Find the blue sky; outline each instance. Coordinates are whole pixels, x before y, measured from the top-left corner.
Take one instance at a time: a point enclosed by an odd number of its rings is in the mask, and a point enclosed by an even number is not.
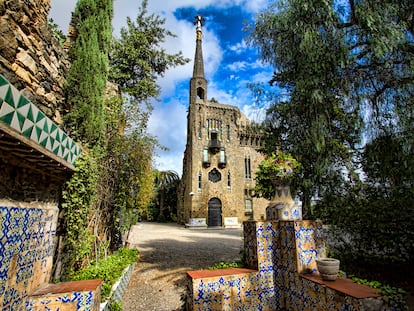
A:
[[[252,120],[256,121],[260,119],[260,111],[255,107],[251,92],[246,87],[247,82],[268,82],[271,78],[272,70],[258,59],[256,50],[246,45],[245,38],[247,33],[243,31],[246,21],[252,21],[255,15],[267,8],[269,0],[167,0],[149,0],[148,11],[159,15],[166,19],[165,27],[173,32],[177,37],[168,39],[163,46],[170,53],[182,51],[184,56],[191,59],[189,64],[169,70],[158,82],[162,89],[159,102],[153,101],[154,110],[149,121],[148,131],[159,139],[160,144],[166,146],[170,151],[159,151],[154,163],[155,167],[160,170],[173,170],[180,174],[182,173],[182,161],[186,140],[186,118],[188,105],[189,83],[192,73],[195,44],[195,27],[193,23],[195,14],[201,14],[207,19],[203,31],[203,53],[206,79],[208,80],[208,99],[213,97],[221,103],[237,106]],[[141,1],[123,0],[114,0],[114,16],[113,21],[114,37],[118,34],[120,29],[125,26],[126,17],[128,16],[135,21]],[[49,14],[65,33],[68,27],[71,13],[74,9],[77,0],[51,0],[51,10]]]

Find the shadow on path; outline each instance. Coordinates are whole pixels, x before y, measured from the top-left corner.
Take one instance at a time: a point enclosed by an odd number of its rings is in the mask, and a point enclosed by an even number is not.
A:
[[[186,271],[202,269],[220,262],[228,262],[240,259],[240,251],[243,246],[242,229],[236,229],[210,229],[187,229],[174,224],[141,223],[133,227],[128,239],[131,247],[137,247],[140,252],[140,261],[136,267],[123,299],[123,311],[130,311],[150,310],[161,311],[181,310],[180,296],[185,290]]]

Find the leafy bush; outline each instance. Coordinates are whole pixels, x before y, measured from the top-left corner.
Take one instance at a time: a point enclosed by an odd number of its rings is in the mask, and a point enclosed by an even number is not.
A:
[[[206,268],[209,270],[214,270],[230,268],[243,268],[247,267],[247,253],[245,249],[241,249],[239,253],[240,253],[241,259],[236,261],[228,262],[221,262],[209,267]]]
[[[379,292],[383,299],[388,305],[392,307],[393,310],[399,310],[403,311],[408,309],[406,301],[406,293],[403,289],[395,287],[376,281],[371,281],[353,276],[350,277],[355,283],[359,284],[363,284],[369,286],[373,288],[379,289]]]
[[[122,274],[123,270],[129,265],[133,263],[138,261],[138,249],[130,249],[122,248],[117,252],[112,255],[101,261],[93,263],[89,266],[81,270],[71,277],[72,280],[81,280],[102,279],[103,281],[101,295],[102,301],[108,298],[113,284],[117,281]]]
[[[242,262],[240,261],[233,261],[231,262],[221,262],[209,267],[206,268],[209,270],[214,270],[230,268],[243,268],[247,266]]]

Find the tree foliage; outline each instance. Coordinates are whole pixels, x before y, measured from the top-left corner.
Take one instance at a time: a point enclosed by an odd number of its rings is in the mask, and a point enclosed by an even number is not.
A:
[[[360,121],[357,108],[351,106],[347,99],[349,94],[349,85],[342,75],[347,59],[345,40],[345,34],[335,27],[337,17],[330,1],[281,1],[278,6],[271,7],[266,13],[259,15],[250,38],[252,43],[258,46],[263,60],[274,66],[275,72],[269,84],[278,86],[288,91],[288,96],[279,97],[269,109],[267,123],[269,130],[267,153],[274,152],[273,147],[277,146],[297,156],[302,165],[299,187],[305,212],[309,209],[312,197],[318,194],[320,186],[328,179],[340,178],[342,166],[349,162],[352,155],[349,151],[358,141]]]
[[[158,217],[158,221],[165,220],[171,220],[171,215],[176,215],[177,207],[177,197],[178,187],[180,182],[180,178],[178,174],[174,171],[169,170],[163,171],[154,170],[154,204],[157,208],[159,212]]]
[[[59,27],[54,21],[52,18],[49,18],[48,20],[48,24],[54,36],[59,43],[63,46],[64,43],[66,39],[66,37],[65,35]]]
[[[127,27],[121,29],[120,38],[113,41],[113,45],[111,49],[110,62],[111,67],[110,76],[110,80],[118,84],[124,94],[128,94],[125,100],[125,108],[132,119],[130,123],[139,124],[139,127],[145,127],[148,119],[148,113],[152,108],[149,99],[158,97],[160,91],[160,87],[156,82],[158,77],[162,77],[169,68],[187,63],[189,60],[184,58],[181,52],[174,54],[169,54],[162,46],[167,37],[174,37],[174,34],[164,27],[165,20],[154,14],[148,14],[147,8],[147,1],[142,1],[135,23],[128,16],[127,21]]]
[[[272,99],[267,116],[267,138],[266,151],[269,155],[276,146],[297,156],[302,165],[302,170],[295,182],[303,201],[305,214],[310,207],[311,198],[317,200],[314,217],[319,216],[327,222],[335,225],[341,236],[343,250],[350,250],[355,259],[356,254],[373,258],[381,257],[388,261],[411,262],[414,258],[411,244],[406,238],[412,239],[413,231],[410,227],[414,211],[410,197],[413,193],[414,175],[413,167],[414,91],[414,2],[408,0],[398,1],[394,0],[380,1],[371,0],[355,1],[282,0],[274,3],[263,13],[258,15],[250,36],[250,43],[258,47],[261,58],[274,67],[274,73],[270,81],[270,95],[263,87],[255,86],[256,93],[262,98]]]
[[[82,142],[91,144],[100,143],[103,138],[104,118],[104,92],[108,75],[108,59],[110,44],[112,36],[112,28],[111,23],[113,11],[113,5],[112,0],[79,0],[76,6],[73,20],[78,34],[72,47],[69,52],[72,62],[67,78],[66,95],[67,99],[66,103],[68,112],[64,117],[65,127],[72,137]]]

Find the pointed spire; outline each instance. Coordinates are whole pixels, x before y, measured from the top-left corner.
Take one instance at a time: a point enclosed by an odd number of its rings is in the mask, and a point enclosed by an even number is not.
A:
[[[205,19],[199,14],[195,16],[194,26],[195,24],[196,26],[196,48],[194,62],[193,74],[193,78],[197,77],[198,78],[205,78],[204,75],[204,68],[202,50],[202,26],[204,25]]]

